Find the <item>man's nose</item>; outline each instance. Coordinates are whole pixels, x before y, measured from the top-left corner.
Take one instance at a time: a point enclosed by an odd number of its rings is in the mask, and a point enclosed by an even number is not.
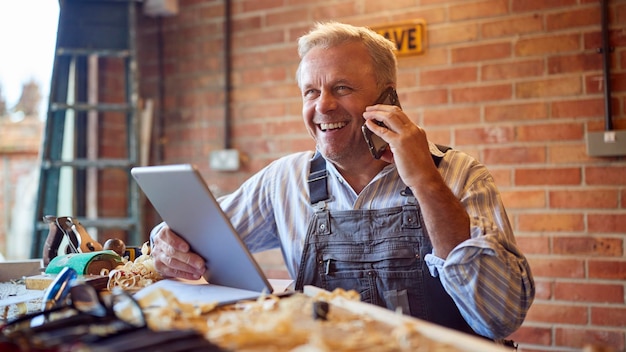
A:
[[[321,114],[326,114],[327,112],[335,110],[337,107],[337,102],[335,96],[330,92],[322,92],[319,97],[316,104],[316,111]]]

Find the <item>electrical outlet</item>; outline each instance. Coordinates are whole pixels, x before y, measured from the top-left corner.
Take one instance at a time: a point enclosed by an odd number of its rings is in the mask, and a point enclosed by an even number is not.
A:
[[[238,150],[234,149],[225,149],[211,152],[209,158],[209,162],[210,166],[213,170],[220,171],[237,171],[240,167],[240,155]]]
[[[626,130],[610,130],[612,131],[589,132],[587,138],[587,153],[591,156],[598,157],[621,156],[626,156]]]

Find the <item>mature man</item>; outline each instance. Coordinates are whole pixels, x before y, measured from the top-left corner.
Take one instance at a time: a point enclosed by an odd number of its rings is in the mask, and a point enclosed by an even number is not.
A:
[[[359,291],[363,300],[459,330],[497,340],[509,335],[521,325],[534,297],[534,284],[528,263],[517,246],[494,180],[485,167],[465,153],[428,142],[425,131],[408,117],[399,106],[373,103],[389,88],[395,88],[397,64],[392,43],[369,29],[332,22],[318,25],[299,40],[300,64],[297,71],[297,81],[302,94],[304,123],[316,144],[317,151],[291,154],[275,161],[249,179],[235,192],[220,199],[220,204],[251,251],[281,248],[289,272],[296,281],[296,290],[310,284],[330,290],[339,287]],[[204,261],[189,250],[189,245],[165,226],[153,229],[153,253],[157,269],[165,276],[199,278],[204,272]],[[363,125],[389,144],[378,160],[373,157],[364,138]]]

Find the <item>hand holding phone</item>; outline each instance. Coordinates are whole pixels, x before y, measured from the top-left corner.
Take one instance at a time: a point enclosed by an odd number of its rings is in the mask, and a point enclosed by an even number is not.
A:
[[[375,159],[379,159],[389,144],[381,138],[375,134],[364,124],[362,127],[362,131],[365,139],[368,145],[370,151],[372,155]],[[396,91],[393,87],[389,87],[382,93],[373,105],[381,104],[388,105],[393,105],[401,107]],[[377,121],[373,121],[380,126],[385,127],[384,123]]]

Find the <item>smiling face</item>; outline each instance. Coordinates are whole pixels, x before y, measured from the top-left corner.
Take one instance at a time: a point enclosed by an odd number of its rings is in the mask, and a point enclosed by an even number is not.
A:
[[[364,120],[362,116],[366,106],[372,105],[380,92],[376,80],[372,60],[363,44],[356,42],[350,42],[328,48],[316,47],[310,50],[301,60],[299,81],[303,100],[303,119],[310,134],[316,142],[318,150],[329,160],[337,164],[343,164],[368,157],[364,160],[372,160],[361,130]]]

